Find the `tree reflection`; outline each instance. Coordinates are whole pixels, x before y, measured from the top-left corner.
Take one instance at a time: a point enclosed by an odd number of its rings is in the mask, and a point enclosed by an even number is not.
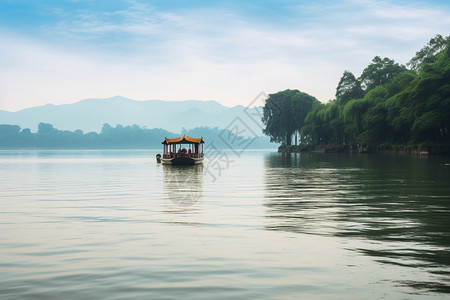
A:
[[[265,157],[265,201],[267,224],[266,229],[322,235],[326,235],[370,241],[370,247],[355,249],[361,253],[374,257],[380,262],[408,267],[420,267],[437,276],[437,281],[427,283],[410,281],[401,283],[415,288],[450,293],[450,289],[442,276],[449,276],[448,268],[450,264],[450,187],[449,183],[450,167],[445,165],[445,158],[433,158],[421,159],[405,156],[389,156],[303,153],[293,156],[273,153]]]

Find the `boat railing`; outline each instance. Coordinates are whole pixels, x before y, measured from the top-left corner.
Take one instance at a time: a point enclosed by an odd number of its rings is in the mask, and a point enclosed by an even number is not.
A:
[[[181,157],[196,158],[203,158],[204,156],[204,154],[202,153],[165,153],[163,156],[164,159],[169,159]]]

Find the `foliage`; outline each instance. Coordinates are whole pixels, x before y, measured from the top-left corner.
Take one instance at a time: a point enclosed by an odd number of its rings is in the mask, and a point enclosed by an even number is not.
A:
[[[438,34],[430,40],[422,49],[416,52],[416,54],[407,64],[411,69],[417,72],[421,69],[424,64],[434,63],[437,59],[438,55],[442,53],[442,52],[450,42],[450,36],[444,37]]]
[[[286,90],[274,94],[270,94],[263,108],[263,114],[262,121],[266,127],[262,131],[270,137],[271,142],[276,142],[291,145],[291,138],[295,131],[300,130],[300,128],[304,126],[304,121],[307,115],[312,109],[315,103],[319,102],[317,99],[305,93],[295,90]]]
[[[40,123],[38,129],[38,133],[32,133],[28,128],[21,130],[19,126],[13,125],[0,124],[0,148],[7,148],[11,149],[24,148],[57,149],[81,149],[85,148],[92,149],[161,148],[161,143],[165,137],[175,137],[180,135],[161,129],[150,129],[142,128],[136,125],[128,126],[117,125],[115,128],[106,123],[103,126],[100,133],[93,132],[85,133],[80,130],[75,130],[74,132],[58,130],[48,123]],[[201,127],[188,130],[183,129],[182,134],[198,137],[203,136],[208,146],[213,145],[217,148],[229,148],[225,140],[218,137],[221,136],[234,140],[244,140],[248,138],[239,136],[219,128]],[[246,147],[257,148],[266,148],[270,145],[267,137],[252,137],[250,143],[245,143]]]
[[[56,149],[79,148],[141,148],[155,146],[159,146],[164,137],[172,133],[161,129],[154,129],[150,130],[141,128],[137,125],[127,126],[118,125],[114,128],[108,124],[104,124],[101,133],[92,132],[85,134],[80,130],[72,131],[64,131],[54,128],[52,124],[44,123],[38,124],[38,133],[33,133],[27,128],[20,131],[20,127],[16,125],[0,125],[0,148],[35,148]]]
[[[344,73],[340,80],[336,89],[336,99],[339,104],[346,104],[349,100],[362,98],[364,96],[364,92],[362,88],[361,89],[361,84],[359,80],[349,71],[344,71]]]
[[[363,88],[366,93],[371,90],[377,86],[385,84],[391,81],[396,77],[407,70],[404,66],[400,65],[392,60],[386,57],[382,59],[377,55],[372,61],[372,63],[364,69],[359,79]]]
[[[449,37],[444,38],[437,34],[410,62],[411,71],[387,58],[375,57],[358,79],[349,71],[345,71],[337,86],[336,93],[336,99],[324,104],[316,102],[302,122],[297,121],[289,126],[300,130],[304,138],[303,142],[310,145],[325,144],[362,144],[367,146],[394,145],[400,146],[426,144],[426,143],[450,145],[450,50]],[[279,118],[276,128],[281,128],[286,125],[284,118]],[[287,122],[291,122],[296,119],[291,115]],[[282,136],[274,141],[283,142]],[[271,127],[266,127],[266,133],[270,131]]]

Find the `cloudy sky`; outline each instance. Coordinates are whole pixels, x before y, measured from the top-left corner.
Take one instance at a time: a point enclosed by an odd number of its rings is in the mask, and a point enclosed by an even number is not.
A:
[[[0,109],[12,111],[38,105],[71,103],[87,98],[103,98],[119,95],[139,100],[184,100],[188,99],[215,100],[227,106],[248,105],[261,91],[272,93],[289,88],[304,91],[325,102],[334,97],[336,86],[344,70],[351,70],[357,77],[376,55],[393,59],[403,65],[436,34],[447,36],[450,32],[450,0],[420,1],[415,0],[399,1],[358,0],[332,1],[271,0],[251,1],[240,0],[214,1],[159,0],[155,1],[131,0],[114,1],[74,0],[0,0]]]

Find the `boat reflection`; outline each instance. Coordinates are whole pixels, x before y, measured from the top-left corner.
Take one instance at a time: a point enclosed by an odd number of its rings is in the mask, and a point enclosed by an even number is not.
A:
[[[184,208],[190,207],[201,201],[203,194],[203,166],[201,165],[184,166],[163,165],[163,190],[164,198],[166,199],[176,206]]]

